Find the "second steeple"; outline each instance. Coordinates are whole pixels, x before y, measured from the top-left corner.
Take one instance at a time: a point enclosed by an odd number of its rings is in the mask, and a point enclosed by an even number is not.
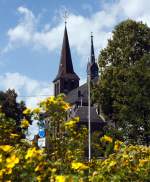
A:
[[[94,79],[98,77],[98,66],[95,60],[94,46],[93,41],[93,36],[91,32],[91,49],[90,62],[88,66],[89,68],[87,69],[91,69],[89,70],[90,72],[91,79]]]

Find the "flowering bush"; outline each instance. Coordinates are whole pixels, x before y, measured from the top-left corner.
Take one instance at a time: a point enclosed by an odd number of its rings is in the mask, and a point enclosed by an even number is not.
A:
[[[18,132],[17,130],[16,132],[16,121],[15,123],[14,119],[10,118],[7,118],[4,113],[1,113],[0,111],[0,145],[5,144],[5,145],[8,144],[14,144],[19,142],[21,137],[22,137],[22,131]]]
[[[116,182],[120,181],[124,181],[128,182],[129,181],[133,181],[142,182],[149,181],[150,177],[150,148],[145,146],[132,146],[134,145],[125,146],[123,143],[121,148],[121,145],[119,151],[117,146],[117,151],[113,154],[109,155],[109,157],[104,160],[99,160],[95,162],[92,170],[94,171],[91,178],[92,181],[96,182],[103,181],[101,182],[112,181],[116,181]]]
[[[65,103],[62,96],[56,97],[58,98],[52,97],[46,99],[40,103],[39,107],[33,110],[26,109],[23,113],[27,115],[30,114],[34,118],[39,119],[44,118],[50,128],[48,139],[49,144],[49,148],[41,149],[34,145],[32,143],[25,139],[18,138],[15,132],[15,125],[11,125],[7,124],[7,118],[1,113],[1,119],[0,126],[4,131],[0,130],[0,181],[25,182],[77,182],[91,181],[92,182],[107,182],[112,181],[116,182],[123,181],[135,181],[139,182],[149,181],[150,177],[150,148],[145,146],[134,145],[126,145],[120,141],[105,135],[99,139],[98,137],[99,144],[98,148],[103,149],[103,153],[105,154],[105,149],[107,152],[107,147],[111,146],[111,152],[98,159],[94,159],[88,162],[86,158],[87,134],[87,129],[83,127],[79,128],[76,126],[79,121],[79,118],[72,118],[66,122],[67,112],[70,107],[69,104]],[[22,127],[24,128],[28,127],[28,123],[26,120],[22,122]],[[57,128],[57,133],[52,133],[52,129],[55,132]]]

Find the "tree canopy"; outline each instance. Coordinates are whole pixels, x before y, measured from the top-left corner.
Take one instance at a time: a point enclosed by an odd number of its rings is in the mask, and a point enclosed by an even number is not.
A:
[[[13,132],[17,132],[21,137],[25,137],[24,136],[22,132],[21,123],[23,119],[28,119],[31,125],[31,121],[30,116],[25,115],[23,112],[26,108],[25,103],[23,101],[19,102],[17,102],[17,95],[15,91],[15,90],[8,89],[6,92],[0,91],[0,111],[4,114],[7,119],[5,123],[5,124],[9,126],[10,125],[14,126],[13,131]],[[1,118],[0,123],[1,124],[3,123],[3,119],[0,117]]]
[[[22,120],[24,116],[23,114],[23,110],[24,111],[26,107],[24,102],[17,102],[17,95],[15,91],[15,90],[8,89],[6,92],[0,91],[0,103],[2,111],[3,112],[5,113],[7,117],[13,118],[13,119],[17,121],[15,122],[20,122],[21,118]]]
[[[117,130],[119,130],[122,136],[129,141],[132,142],[144,143],[149,144],[150,126],[150,28],[146,25],[141,22],[136,22],[132,20],[126,20],[115,27],[113,34],[112,39],[108,41],[107,47],[101,51],[99,58],[100,75],[100,79],[98,84],[94,89],[94,93],[95,101],[101,106],[101,111],[104,115],[107,121],[111,122]]]

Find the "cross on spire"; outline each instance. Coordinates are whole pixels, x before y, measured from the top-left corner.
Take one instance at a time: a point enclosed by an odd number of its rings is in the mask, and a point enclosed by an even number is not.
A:
[[[67,20],[69,17],[69,15],[67,11],[66,12],[65,10],[64,15],[63,17],[65,21],[65,26],[67,24]]]

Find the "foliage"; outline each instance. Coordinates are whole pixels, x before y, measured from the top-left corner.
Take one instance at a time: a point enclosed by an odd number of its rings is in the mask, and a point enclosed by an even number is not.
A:
[[[0,103],[3,114],[4,112],[6,116],[13,119],[17,122],[17,124],[22,120],[24,116],[23,113],[23,109],[24,111],[26,107],[25,106],[24,102],[21,102],[19,103],[16,101],[17,95],[15,92],[15,90],[10,90],[10,89],[5,92],[2,92],[1,90],[0,95]]]
[[[63,101],[63,96],[56,97],[58,98],[52,97],[45,99],[35,110],[26,109],[23,113],[29,114],[33,117],[41,119],[41,117],[47,119],[51,118],[51,120],[47,120],[48,123],[56,121],[60,121],[61,122],[60,126],[61,130],[57,130],[58,132],[54,141],[52,136],[49,138],[50,150],[41,149],[35,146],[30,142],[24,139],[16,140],[9,138],[9,143],[5,144],[5,140],[1,140],[0,147],[0,181],[25,182],[48,182],[46,181],[55,182],[74,182],[93,181],[91,182],[101,181],[105,182],[110,181],[118,182],[119,181],[148,181],[150,172],[150,147],[138,146],[128,145],[127,147],[124,143],[105,135],[102,137],[97,139],[96,144],[98,145],[99,140],[99,148],[106,150],[111,147],[111,154],[107,152],[104,158],[100,159],[94,159],[88,163],[84,153],[85,149],[83,145],[87,145],[85,141],[87,137],[87,129],[83,128],[77,131],[77,127],[79,120],[77,117],[66,121],[65,117],[66,113],[69,108],[69,105]],[[8,125],[6,130],[8,134],[8,136],[12,134],[13,126]],[[1,118],[6,122],[8,118],[4,114],[1,114]],[[0,133],[0,137],[4,139],[5,135]],[[5,126],[5,122],[1,122],[1,126]],[[23,121],[26,127],[27,121]],[[47,114],[51,112],[51,115]],[[59,111],[59,114],[56,112]]]
[[[39,118],[39,121],[45,121],[46,131],[46,150],[51,161],[58,161],[62,162],[62,163],[60,167],[60,171],[67,171],[70,165],[70,162],[74,160],[77,161],[83,161],[85,158],[85,146],[87,146],[87,129],[83,127],[78,127],[79,118],[71,118],[67,119],[67,115],[69,108],[70,110],[70,105],[64,101],[64,95],[60,95],[56,97],[50,97],[46,99],[39,104],[39,107],[31,111],[33,119],[34,118]],[[41,122],[39,122],[40,126]]]
[[[19,130],[21,131],[16,131],[17,126],[15,120],[11,118],[6,117],[5,114],[0,112],[0,145],[4,144],[8,144],[10,145],[18,143],[22,137],[23,133],[23,131]]]
[[[150,149],[149,147],[139,146],[138,145],[134,146],[132,145],[126,146],[118,141],[117,140],[115,147],[116,153],[109,155],[108,159],[96,161],[93,168],[97,169],[93,172],[92,181],[97,182],[102,181],[100,182],[112,181],[117,182],[122,181],[127,182],[131,181],[138,182],[144,182],[149,181],[150,175]]]
[[[96,102],[100,105],[102,114],[105,116],[106,120],[112,123],[110,127],[114,126],[113,133],[112,135],[123,139],[131,143],[145,144],[149,145],[150,125],[150,99],[149,101],[150,95],[150,28],[146,25],[140,22],[136,22],[131,20],[127,20],[117,25],[113,33],[112,39],[108,41],[108,44],[106,48],[101,51],[99,58],[99,62],[100,70],[101,74],[99,82],[93,90],[93,94]]]
[[[149,41],[150,33],[150,28],[146,25],[141,22],[137,22],[133,20],[128,19],[128,20],[122,22],[116,26],[113,32],[112,39],[109,40],[106,48],[102,50],[102,51],[99,57],[100,61],[99,63],[102,69],[106,68],[110,64],[113,66],[117,66],[128,67],[131,65],[135,64],[137,62],[142,58],[144,54],[149,54],[150,48],[150,39]]]
[[[13,130],[14,130],[13,133],[20,135],[20,137],[24,138],[25,136],[23,135],[24,131],[23,130],[27,127],[23,128],[21,127],[21,123],[23,119],[27,119],[31,125],[30,115],[26,115],[22,112],[26,109],[25,103],[23,101],[19,102],[17,102],[17,93],[16,95],[15,90],[8,89],[6,92],[0,91],[0,110],[4,115],[5,113],[6,119],[7,117],[6,126],[9,128],[7,125],[14,126],[15,126]],[[3,118],[0,122],[2,122],[4,121]],[[0,125],[4,125],[2,124],[0,123]],[[3,132],[5,132],[4,130]]]

